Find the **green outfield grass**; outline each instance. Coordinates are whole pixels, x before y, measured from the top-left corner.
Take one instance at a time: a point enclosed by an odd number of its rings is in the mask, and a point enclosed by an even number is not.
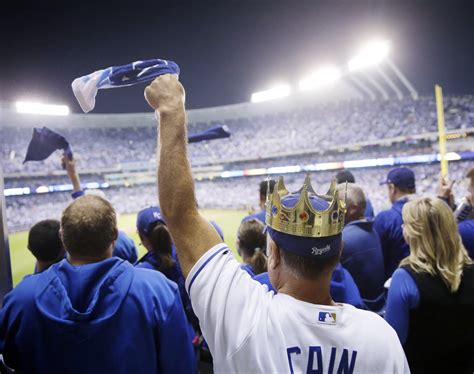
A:
[[[20,232],[9,235],[10,245],[10,252],[13,280],[15,286],[25,275],[33,273],[35,259],[27,249],[27,232]],[[249,212],[234,210],[203,210],[202,212],[209,220],[213,220],[221,227],[224,232],[225,237],[225,241],[235,254],[236,233],[241,220]],[[140,256],[144,254],[145,250],[143,246],[139,246],[139,240],[135,226],[136,214],[128,214],[119,216],[119,228],[132,237],[136,244],[140,254]]]

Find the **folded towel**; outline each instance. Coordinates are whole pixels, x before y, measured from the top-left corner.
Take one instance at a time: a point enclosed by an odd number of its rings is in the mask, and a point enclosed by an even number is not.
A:
[[[229,131],[228,127],[224,125],[225,126],[216,126],[206,130],[202,132],[191,135],[188,136],[188,143],[193,143],[202,141],[206,140],[210,140],[223,138],[227,138],[231,136],[231,134]]]
[[[90,74],[75,79],[72,83],[72,89],[82,109],[85,113],[90,112],[95,106],[95,98],[99,89],[103,89],[123,87],[151,81],[158,76],[165,74],[174,74],[179,75],[180,71],[179,67],[175,62],[159,59],[152,59],[144,61],[137,61],[126,65],[110,67],[106,69],[96,71]]]

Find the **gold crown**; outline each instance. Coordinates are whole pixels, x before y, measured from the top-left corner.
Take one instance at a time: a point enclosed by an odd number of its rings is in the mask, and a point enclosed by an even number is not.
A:
[[[306,237],[324,237],[336,235],[342,232],[346,210],[345,199],[339,199],[336,187],[336,179],[332,180],[331,185],[328,191],[325,195],[318,195],[313,189],[309,175],[307,175],[302,188],[297,192],[300,194],[299,199],[295,206],[291,208],[285,206],[280,202],[283,198],[291,194],[286,188],[282,177],[281,176],[275,185],[273,193],[267,193],[266,202],[266,224],[273,229],[280,232],[292,235]],[[328,202],[328,208],[324,210],[318,210],[313,207],[310,200],[311,195],[317,197]]]

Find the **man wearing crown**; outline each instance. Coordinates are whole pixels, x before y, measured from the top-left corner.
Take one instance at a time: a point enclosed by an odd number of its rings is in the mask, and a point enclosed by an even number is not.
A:
[[[268,373],[292,373],[299,372],[322,373],[404,373],[409,371],[402,348],[395,332],[382,318],[370,312],[359,310],[348,304],[335,304],[329,293],[331,272],[338,263],[342,247],[341,233],[345,215],[345,201],[339,200],[334,182],[326,195],[316,195],[307,177],[300,191],[291,194],[285,187],[281,178],[266,201],[266,220],[268,236],[268,266],[271,282],[278,293],[269,292],[267,287],[256,282],[245,272],[209,222],[200,215],[196,207],[193,178],[187,156],[184,90],[175,75],[162,75],[146,88],[144,96],[159,118],[158,181],[160,205],[176,246],[181,266],[186,279],[186,288],[213,357],[215,372]]]

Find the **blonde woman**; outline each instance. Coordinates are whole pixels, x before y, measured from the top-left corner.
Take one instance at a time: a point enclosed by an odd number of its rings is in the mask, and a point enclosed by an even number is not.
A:
[[[438,198],[424,197],[407,202],[403,208],[403,235],[410,248],[410,255],[403,260],[393,276],[388,295],[386,319],[396,331],[405,350],[412,373],[422,372],[431,373],[473,373],[474,367],[474,266],[465,249],[458,233],[456,221],[451,209],[444,201]]]

